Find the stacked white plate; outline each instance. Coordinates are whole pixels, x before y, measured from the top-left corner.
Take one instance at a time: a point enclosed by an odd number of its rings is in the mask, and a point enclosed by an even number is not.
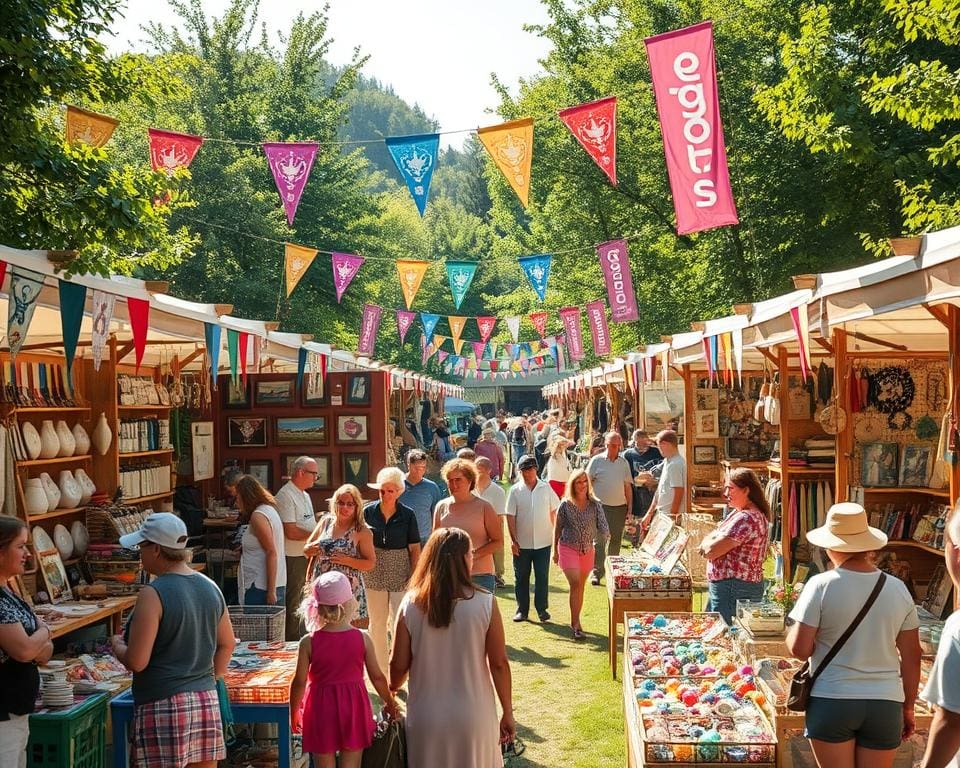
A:
[[[44,676],[43,685],[42,704],[47,707],[63,707],[72,705],[74,701],[74,686],[66,681],[65,675],[61,673],[48,676]]]

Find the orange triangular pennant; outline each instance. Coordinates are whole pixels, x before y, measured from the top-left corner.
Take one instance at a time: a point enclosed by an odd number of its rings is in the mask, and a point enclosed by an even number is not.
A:
[[[429,262],[413,260],[398,260],[396,263],[400,282],[407,309],[411,309],[415,297],[421,284],[426,271],[429,266]]]
[[[81,142],[93,147],[101,147],[108,142],[119,122],[119,120],[110,116],[85,110],[74,106],[66,106],[66,141],[71,144]]]
[[[285,243],[285,274],[286,294],[288,298],[317,255],[318,251],[314,249],[289,243]]]
[[[528,203],[533,146],[533,118],[524,118],[494,126],[477,129],[478,137],[525,207]]]

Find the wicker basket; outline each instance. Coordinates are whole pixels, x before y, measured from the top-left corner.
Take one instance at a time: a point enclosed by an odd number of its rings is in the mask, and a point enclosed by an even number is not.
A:
[[[281,606],[229,606],[228,608],[236,639],[243,641],[254,641],[283,642],[285,638],[285,608]]]

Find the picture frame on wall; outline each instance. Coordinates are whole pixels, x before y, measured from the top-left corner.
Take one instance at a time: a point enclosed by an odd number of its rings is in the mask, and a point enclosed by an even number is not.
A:
[[[899,479],[899,485],[903,487],[928,487],[932,466],[932,446],[921,444],[908,444],[903,447],[903,454],[900,462]]]
[[[696,406],[695,411],[700,411],[717,410],[719,407],[719,391],[716,389],[699,388],[695,390]]]
[[[295,380],[291,378],[282,380],[260,381],[255,381],[255,403],[259,406],[292,406],[295,402]]]
[[[695,435],[700,438],[719,438],[719,416],[717,410],[705,410],[701,411],[695,411],[694,416]]]
[[[365,489],[366,485],[369,481],[369,474],[370,454],[365,452],[346,452],[341,453],[342,469],[342,478],[344,484],[352,484],[361,489]]]
[[[717,447],[713,445],[693,445],[693,463],[699,465],[716,465],[718,461]]]
[[[371,388],[371,377],[369,373],[356,373],[348,375],[345,392],[345,405],[360,405],[364,406],[370,404]]]
[[[55,604],[72,599],[72,592],[62,559],[57,551],[51,551],[37,554],[40,573],[51,601]]]
[[[331,459],[333,458],[328,454],[299,454],[283,454],[281,457],[281,465],[283,468],[283,479],[288,480],[292,475],[292,467],[294,462],[302,455],[309,455],[317,464],[317,469],[318,473],[314,481],[312,488],[317,489],[328,489],[333,487],[333,480],[331,472],[332,464]]]
[[[896,487],[899,481],[898,444],[891,442],[875,442],[862,445],[861,460],[861,485],[865,487]]]
[[[369,443],[368,418],[366,414],[346,414],[337,416],[337,424],[336,439],[337,443],[348,444]]]
[[[275,419],[276,425],[276,444],[281,446],[300,445],[326,445],[328,441],[327,416],[312,416],[310,417],[279,417]]]
[[[327,395],[327,388],[321,375],[307,375],[304,378],[301,393],[301,404],[305,407],[319,407],[327,405],[329,401]]]
[[[270,491],[273,485],[273,464],[272,460],[267,459],[265,460],[248,460],[245,465],[245,473],[257,479],[261,486]]]
[[[233,448],[267,447],[267,425],[268,419],[264,417],[229,417],[228,422],[228,447]]]
[[[245,383],[241,377],[235,384],[231,376],[227,376],[223,382],[222,388],[223,396],[223,407],[226,409],[248,409],[251,407],[249,382]]]

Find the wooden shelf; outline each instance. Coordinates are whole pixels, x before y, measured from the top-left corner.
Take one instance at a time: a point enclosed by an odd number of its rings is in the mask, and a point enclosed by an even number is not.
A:
[[[917,487],[864,487],[864,492],[868,494],[876,493],[887,494],[913,493],[926,495],[949,499],[950,495],[949,490],[941,490],[929,488]]]
[[[51,512],[49,512],[39,515],[27,515],[27,521],[30,523],[36,523],[45,520],[53,519],[85,511],[87,507],[80,507],[78,508],[58,508]]]
[[[15,413],[89,413],[92,408],[81,406],[72,406],[68,407],[60,406],[28,406],[20,407],[10,403],[1,404]]]
[[[119,453],[119,457],[120,461],[127,459],[154,456],[158,456],[173,453],[174,449],[170,448],[168,449],[160,449],[156,450],[127,453]]]
[[[23,467],[44,466],[71,462],[91,460],[93,455],[87,454],[64,457],[59,457],[44,459],[25,460],[16,462],[17,467]]]
[[[161,499],[173,496],[174,492],[171,491],[145,496],[130,498],[123,498],[120,503],[127,504],[137,504],[159,499]]]
[[[911,540],[889,540],[887,546],[903,546],[918,549],[942,557],[944,556],[944,551],[923,543]]]
[[[787,467],[788,474],[827,475],[832,475],[836,472],[834,468],[816,468],[804,466],[792,467]],[[778,464],[769,463],[765,466],[769,472],[776,474],[782,474],[783,468]]]
[[[118,411],[134,411],[132,412],[143,411],[173,410],[173,406],[166,405],[118,405]]]

